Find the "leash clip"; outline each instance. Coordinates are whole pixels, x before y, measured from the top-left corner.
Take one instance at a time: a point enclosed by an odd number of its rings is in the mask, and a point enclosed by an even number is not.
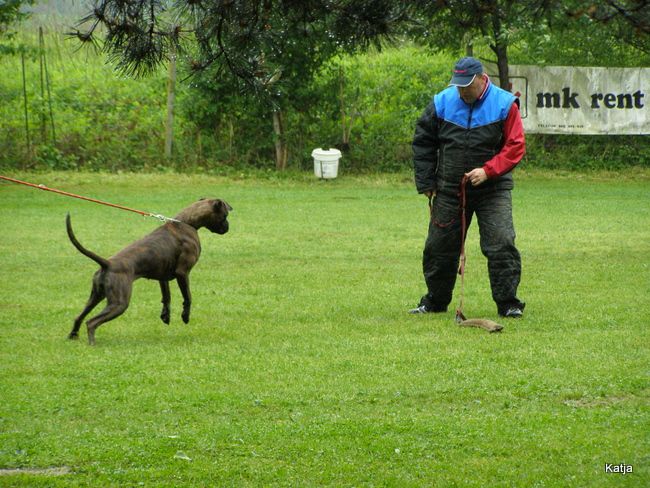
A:
[[[467,320],[466,318],[460,309],[457,309],[456,311],[455,322],[458,324],[462,323],[463,321]]]
[[[159,220],[164,223],[169,222],[181,222],[178,220],[173,218],[169,218],[164,216],[161,214],[153,214],[153,213],[148,215],[148,216],[156,219]]]

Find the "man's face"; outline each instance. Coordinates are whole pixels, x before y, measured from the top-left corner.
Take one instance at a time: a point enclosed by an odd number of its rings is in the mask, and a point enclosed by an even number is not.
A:
[[[485,86],[484,74],[480,74],[475,76],[475,77],[471,84],[465,87],[457,87],[460,96],[466,103],[471,104],[475,102],[481,94]]]

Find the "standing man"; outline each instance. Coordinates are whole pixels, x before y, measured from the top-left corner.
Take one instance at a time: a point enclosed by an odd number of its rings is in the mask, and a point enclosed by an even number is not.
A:
[[[501,317],[520,318],[526,305],[516,297],[521,271],[521,259],[515,244],[515,233],[513,224],[511,192],[513,185],[512,171],[525,154],[525,142],[518,101],[512,94],[494,85],[484,71],[480,61],[472,57],[464,57],[456,63],[449,87],[436,95],[417,122],[413,143],[415,180],[417,191],[433,201],[428,234],[423,253],[423,272],[428,291],[410,313],[446,312],[450,302],[458,270],[461,245],[461,209],[460,194],[462,177],[467,176],[466,199],[466,216],[468,228],[475,213],[478,220],[481,250],[487,259],[492,296]]]

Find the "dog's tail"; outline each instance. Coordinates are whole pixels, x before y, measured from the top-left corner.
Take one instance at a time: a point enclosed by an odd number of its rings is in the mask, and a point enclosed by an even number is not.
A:
[[[66,224],[68,236],[70,240],[77,250],[86,256],[98,263],[103,269],[107,269],[109,267],[109,263],[106,259],[83,247],[77,239],[73,232],[71,223],[70,214],[68,213],[66,217]]]

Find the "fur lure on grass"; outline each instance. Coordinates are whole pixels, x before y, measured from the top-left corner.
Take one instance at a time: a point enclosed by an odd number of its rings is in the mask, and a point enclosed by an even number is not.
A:
[[[468,319],[464,316],[460,310],[457,310],[456,316],[455,320],[458,325],[464,327],[472,327],[481,328],[491,333],[500,332],[503,328],[503,326],[491,320],[485,319]]]

